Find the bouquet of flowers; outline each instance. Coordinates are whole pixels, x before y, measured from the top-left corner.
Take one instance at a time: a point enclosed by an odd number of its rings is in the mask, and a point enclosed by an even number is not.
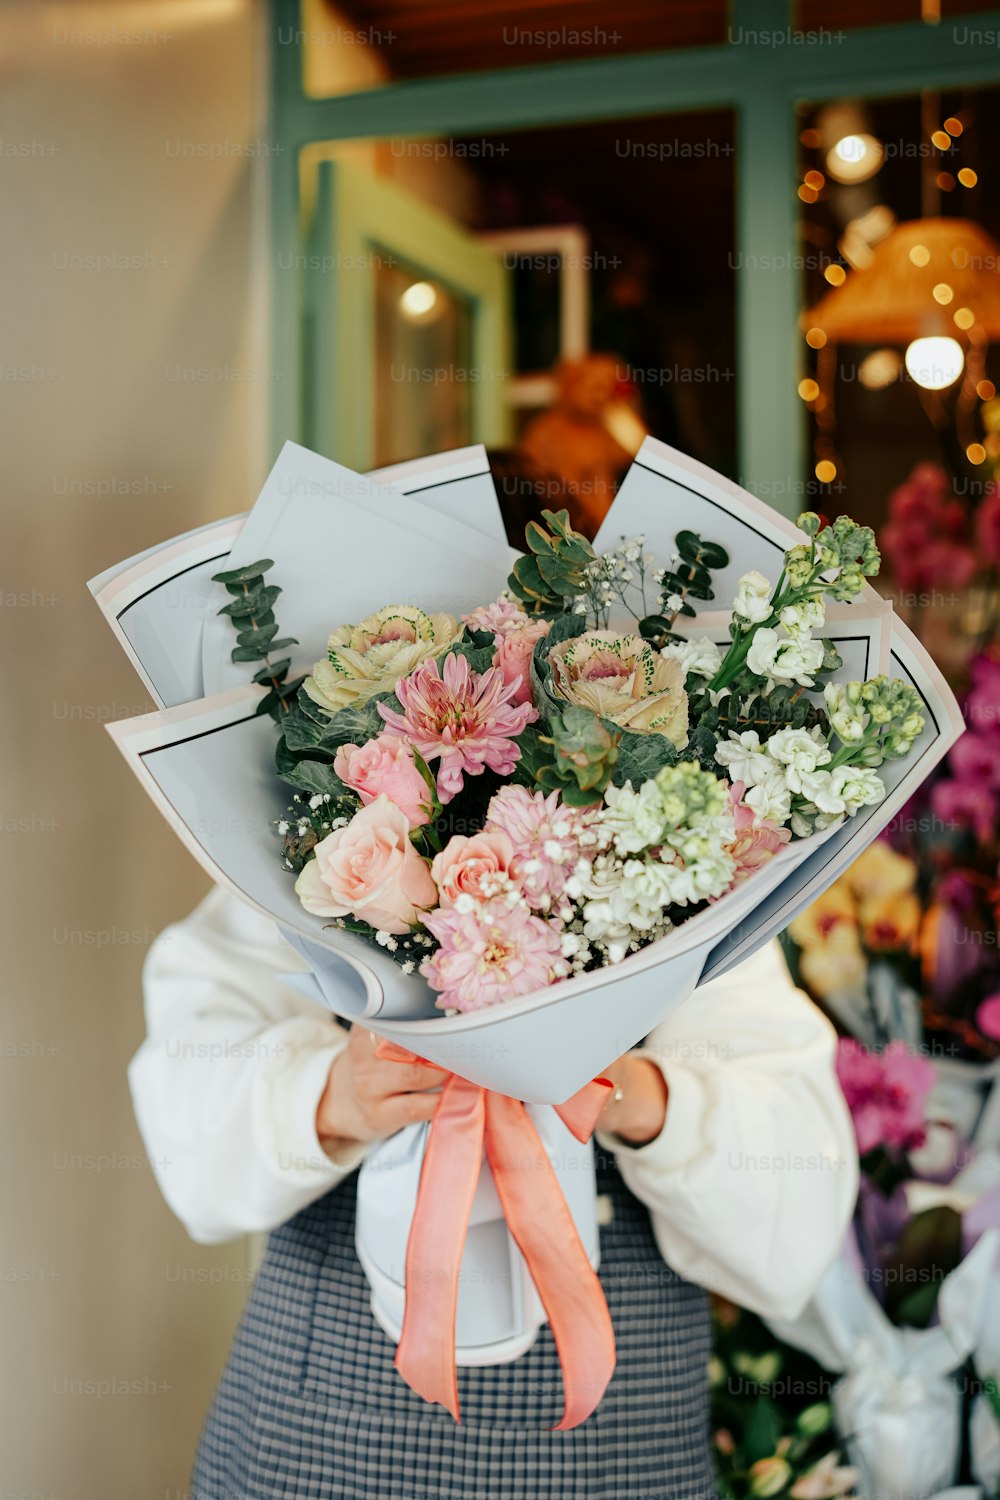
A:
[[[532,1179],[541,1206],[569,1136],[586,1142],[600,1106],[599,1070],[638,1041],[699,985],[770,939],[870,841],[962,731],[957,707],[931,661],[864,581],[879,565],[872,534],[842,516],[830,526],[806,512],[797,529],[744,492],[653,440],[646,441],[593,548],[556,512],[529,527],[523,556],[506,548],[483,451],[466,449],[365,479],[288,443],[250,514],[185,536],[108,571],[90,587],[163,709],[108,728],[148,792],[211,876],[272,918],[304,964],[291,980],[348,1020],[361,1019],[403,1058],[414,1053],[451,1072],[436,1120],[397,1164],[414,1193],[406,1272],[426,1314],[429,1284],[445,1286],[445,1300],[421,1326],[454,1330],[465,1213],[450,1248],[435,1240],[431,1203],[461,1155],[471,1203],[484,1146],[497,1176],[497,1140],[517,1146],[500,1159],[544,1166]],[[566,1246],[566,1265],[584,1278],[594,1237],[574,1209],[580,1239]],[[592,1287],[593,1366],[610,1376],[609,1340]],[[472,1090],[476,1141],[461,1140],[449,1102]],[[560,1331],[558,1288],[540,1289],[544,1303],[524,1315]],[[359,1237],[367,1200],[364,1173],[359,1188]],[[386,1270],[372,1241],[366,1265]]]

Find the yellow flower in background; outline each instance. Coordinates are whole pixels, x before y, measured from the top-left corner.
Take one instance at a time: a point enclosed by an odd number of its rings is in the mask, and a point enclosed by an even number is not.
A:
[[[912,892],[880,894],[862,902],[859,909],[859,917],[863,942],[868,949],[876,952],[913,951],[916,946],[921,925],[922,907],[918,897]]]
[[[854,933],[857,927],[857,905],[846,879],[842,877],[836,881],[813,903],[789,924],[789,933],[799,947],[806,950],[828,943],[841,928]]]
[[[804,982],[816,997],[823,999],[864,986],[866,980],[867,962],[860,943],[856,927],[841,924],[834,928],[826,940],[802,951],[800,958],[800,973]]]
[[[847,870],[843,878],[860,901],[905,894],[914,888],[917,878],[917,867],[911,859],[895,851],[883,840],[876,840],[863,851]]]

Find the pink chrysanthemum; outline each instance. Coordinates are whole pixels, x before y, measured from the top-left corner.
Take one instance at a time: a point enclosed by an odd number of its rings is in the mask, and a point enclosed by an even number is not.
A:
[[[739,883],[773,857],[791,838],[790,830],[780,827],[768,819],[759,819],[752,808],[743,801],[745,783],[738,781],[730,789],[727,811],[731,817],[735,828],[735,838],[726,851],[735,859],[736,865],[733,883]]]
[[[481,774],[486,767],[501,775],[510,775],[521,754],[514,740],[538,715],[530,704],[513,704],[518,684],[505,684],[501,671],[493,666],[481,674],[473,673],[466,658],[449,652],[440,670],[436,657],[424,662],[394,689],[404,711],[399,714],[380,702],[377,709],[389,728],[407,740],[427,762],[438,760],[437,789],[442,802],[447,802],[462,789],[464,774]]]
[[[440,994],[437,1006],[462,1012],[480,1010],[546,986],[568,975],[570,966],[562,954],[559,925],[534,915],[521,904],[512,906],[502,899],[497,899],[461,912],[454,907],[436,910],[424,917],[424,924],[442,946],[421,964],[420,972]]]
[[[580,836],[589,824],[586,813],[562,805],[559,792],[530,792],[526,787],[511,785],[503,788],[490,800],[485,828],[502,831],[510,838],[514,852],[507,869],[532,905],[547,911],[562,893],[566,882],[580,856]]]

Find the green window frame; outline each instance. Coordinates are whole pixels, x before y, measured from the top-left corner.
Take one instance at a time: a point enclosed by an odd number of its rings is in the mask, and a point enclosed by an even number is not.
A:
[[[796,180],[797,106],[843,96],[884,97],[934,88],[974,87],[1000,82],[1000,50],[971,47],[955,34],[970,28],[1000,34],[1000,11],[953,16],[933,26],[919,21],[830,34],[820,42],[796,41],[794,0],[732,0],[727,40],[719,45],[402,82],[328,99],[312,99],[303,94],[298,0],[271,0],[270,140],[279,148],[271,157],[272,300],[273,362],[281,372],[271,413],[274,444],[304,433],[303,381],[305,332],[310,325],[309,284],[276,268],[303,253],[300,153],[314,143],[392,137],[429,137],[698,110],[733,109],[736,120],[736,328],[740,480],[788,514],[799,508],[790,486],[804,478],[805,423],[796,389],[801,372],[799,274],[774,274],[773,265],[793,267],[798,254]],[[783,41],[765,47],[739,40],[765,31]]]

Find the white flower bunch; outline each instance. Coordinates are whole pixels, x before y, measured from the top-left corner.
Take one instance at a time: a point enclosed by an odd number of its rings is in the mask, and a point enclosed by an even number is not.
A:
[[[782,825],[789,824],[797,837],[828,826],[856,813],[861,806],[877,804],[885,795],[885,787],[873,769],[855,764],[832,764],[834,755],[821,728],[789,728],[778,731],[762,744],[757,731],[733,732],[716,747],[715,759],[727,769],[732,781],[742,781],[747,788],[743,800],[760,817]]]
[[[692,673],[710,680],[720,668],[722,661],[722,651],[709,635],[700,634],[678,639],[669,642],[661,648],[660,655],[678,660],[686,676]]]
[[[733,883],[736,865],[728,849],[734,838],[734,824],[727,812],[727,791],[720,780],[691,761],[664,768],[636,791],[630,782],[621,787],[609,787],[593,823],[600,847],[591,857],[581,858],[566,885],[566,894],[577,904],[579,931],[608,962],[616,962],[634,949],[671,929],[669,909],[721,896]]]

